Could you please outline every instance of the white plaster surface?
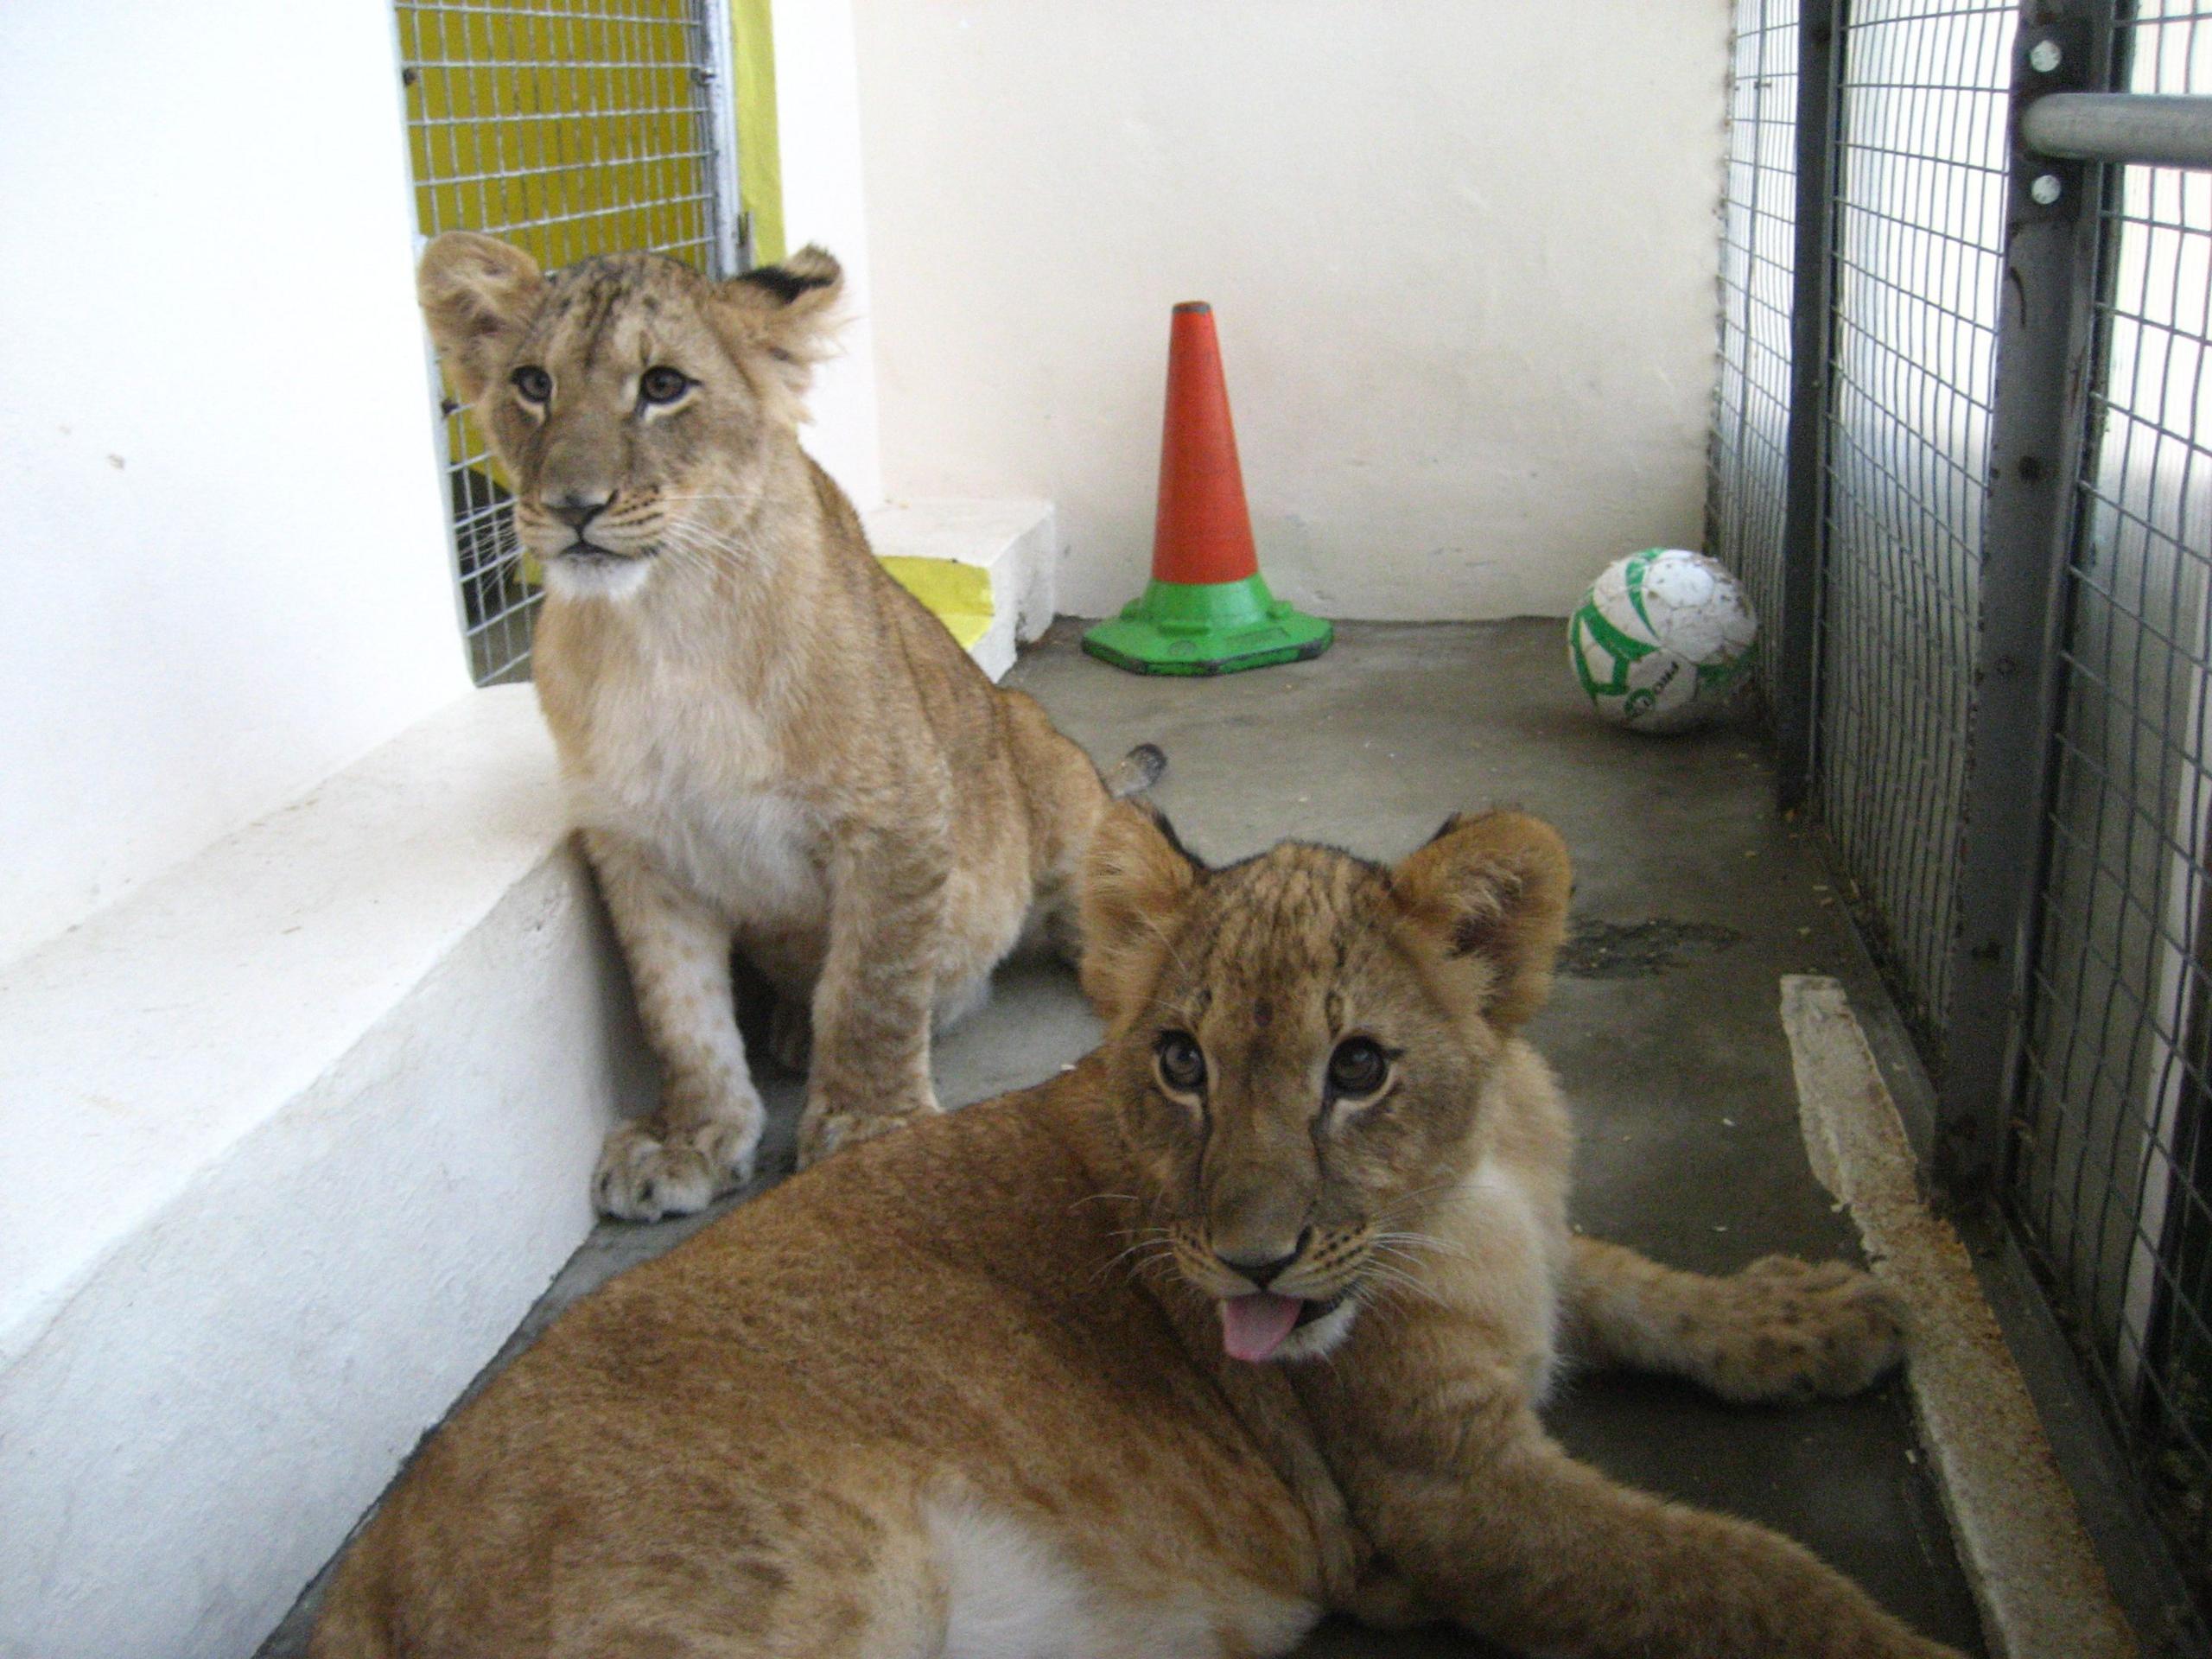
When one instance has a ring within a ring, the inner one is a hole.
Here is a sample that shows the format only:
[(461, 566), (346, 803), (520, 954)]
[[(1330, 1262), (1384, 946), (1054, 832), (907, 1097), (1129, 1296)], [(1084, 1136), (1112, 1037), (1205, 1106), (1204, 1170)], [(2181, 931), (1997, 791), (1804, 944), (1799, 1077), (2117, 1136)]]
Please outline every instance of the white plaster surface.
[(990, 627), (969, 653), (995, 682), (1014, 664), (1019, 645), (1040, 637), (1055, 615), (1054, 583), (1059, 552), (1053, 506), (1044, 501), (901, 500), (886, 503), (864, 515), (865, 529), (878, 556), (933, 558), (973, 565), (988, 573), (994, 612)]
[(1069, 550), (1059, 601), (1073, 614), (1109, 614), (1141, 589), (1149, 562), (1169, 306), (1192, 298), (1215, 305), (1263, 568), (1277, 594), (1333, 617), (1426, 619), (1563, 613), (1605, 563), (1649, 544), (1697, 544), (1713, 357), (1718, 204), (1729, 7), (1721, 0), (1580, 0), (1573, 5), (1470, 4), (1465, 0), (855, 0), (885, 484), (892, 497), (1045, 497), (1056, 502)]
[(274, 816), (241, 830), (58, 940), (0, 969), (0, 1144), (7, 1147), (0, 1261), (0, 1652), (10, 1659), (238, 1655), (251, 1650), (588, 1231), (587, 1173), (607, 1122), (645, 1103), (648, 1081), (620, 966), (563, 823), (550, 747), (527, 686), (471, 693)]
[(9, 613), (0, 688), (0, 962), (33, 946), (365, 753), (467, 687), (435, 457), (431, 397), (412, 281), (412, 219), (390, 6), (238, 0), (217, 6), (149, 6), (128, 0), (10, 0), (0, 5), (6, 132), (0, 162), (0, 583)]
[(779, 155), (786, 241), (792, 251), (812, 241), (830, 248), (845, 269), (843, 322), (837, 355), (819, 368), (808, 401), (812, 423), (803, 434), (807, 448), (864, 512), (881, 503), (884, 494), (879, 442), (873, 316), (871, 233), (863, 183), (852, 0), (777, 0), (772, 8)]

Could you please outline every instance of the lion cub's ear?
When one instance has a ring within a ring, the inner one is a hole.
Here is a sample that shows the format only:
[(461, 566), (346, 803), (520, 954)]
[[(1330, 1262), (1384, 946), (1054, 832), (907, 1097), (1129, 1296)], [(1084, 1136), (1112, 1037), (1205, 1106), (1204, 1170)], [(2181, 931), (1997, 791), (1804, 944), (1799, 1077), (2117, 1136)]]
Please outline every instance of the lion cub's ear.
[(1564, 934), (1572, 870), (1563, 840), (1547, 823), (1516, 810), (1497, 810), (1470, 817), (1453, 817), (1426, 846), (1405, 858), (1392, 872), (1393, 897), (1416, 941), (1449, 967), (1491, 1025), (1510, 1032), (1534, 1014), (1548, 995), (1553, 966)]
[(504, 365), (514, 339), (535, 312), (543, 284), (537, 265), (527, 253), (496, 238), (467, 231), (442, 233), (428, 245), (418, 270), (418, 296), (440, 357), (462, 403), (474, 404)]
[(1087, 854), (1083, 874), (1080, 909), (1082, 934), (1081, 982), (1103, 1016), (1112, 1021), (1148, 998), (1183, 909), (1205, 874), (1204, 866), (1182, 846), (1165, 816), (1147, 804), (1127, 800), (1114, 804), (1100, 821)]
[(804, 396), (814, 365), (830, 355), (834, 334), (842, 317), (839, 308), (843, 292), (843, 274), (839, 261), (820, 246), (809, 244), (779, 264), (756, 268), (721, 285), (720, 294), (729, 315), (738, 322), (748, 340), (764, 347), (779, 380), (794, 400)]

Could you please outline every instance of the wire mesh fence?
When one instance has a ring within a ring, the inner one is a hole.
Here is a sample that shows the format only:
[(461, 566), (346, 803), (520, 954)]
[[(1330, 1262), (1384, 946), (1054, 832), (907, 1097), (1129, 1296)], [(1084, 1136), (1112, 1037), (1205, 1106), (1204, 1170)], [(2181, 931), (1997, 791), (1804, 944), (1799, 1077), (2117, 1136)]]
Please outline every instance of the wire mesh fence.
[[(1780, 614), (1792, 346), (1798, 36), (1798, 0), (1738, 0), (1730, 92), (1730, 120), (1720, 248), (1720, 360), (1708, 449), (1707, 547), (1739, 574), (1758, 616), (1772, 620)], [(1780, 658), (1770, 650), (1761, 654), (1759, 676), (1770, 697)]]
[[(2176, 1619), (2201, 1646), (2212, 1600), (2212, 174), (2133, 166), (2082, 172), (2096, 219), (2098, 276), (2076, 302), (2090, 322), (2082, 467), (2050, 540), (2068, 551), (2057, 583), (2045, 772), (2018, 781), (2044, 804), (2033, 870), (2022, 872), (2021, 957), (2006, 1082), (1985, 1105), (2008, 1128), (1995, 1197), (2103, 1402), (2137, 1490), (2196, 1603)], [(1777, 593), (1783, 524), (1814, 524), (1814, 613), (1813, 661), (1766, 666), (1809, 681), (1815, 721), (1808, 797), (1837, 868), (1856, 890), (1861, 928), (1939, 1078), (1947, 1026), (1965, 1018), (1950, 979), (1960, 935), (1957, 873), (1978, 828), (1962, 818), (1974, 721), (1993, 417), (2008, 385), (1999, 336), (2069, 326), (2052, 307), (1999, 320), (2012, 188), (2015, 5), (1942, 0), (1850, 0), (1839, 30), (1826, 326), (1821, 391), (1817, 513), (1790, 501), (1789, 309), (1812, 291), (1785, 232), (1767, 240), (1759, 227), (1791, 213), (1798, 134), (1773, 54), (1798, 31), (1798, 0), (1738, 0), (1707, 534), (1759, 599)], [(2069, 2), (2052, 13), (2112, 32), (2113, 89), (2212, 93), (2212, 8), (2172, 0), (2101, 7)]]
[[(424, 236), (461, 228), (497, 233), (526, 249), (546, 269), (620, 249), (654, 249), (716, 271), (728, 254), (719, 245), (718, 148), (726, 143), (710, 89), (721, 66), (703, 0), (398, 0), (395, 9), (419, 228)], [(444, 459), (453, 521), (456, 576), (472, 671), (479, 684), (526, 677), (537, 587), (512, 537), (506, 481), (467, 415), (448, 404), (444, 409)]]
[(2005, 101), (2014, 9), (2010, 1), (1966, 6), (1925, 0), (1884, 0), (1852, 5), (1843, 41), (1827, 489), (1814, 793), (1878, 955), (1890, 968), (1902, 1007), (1931, 1050), (1940, 1052), (1963, 785), (2006, 183)]

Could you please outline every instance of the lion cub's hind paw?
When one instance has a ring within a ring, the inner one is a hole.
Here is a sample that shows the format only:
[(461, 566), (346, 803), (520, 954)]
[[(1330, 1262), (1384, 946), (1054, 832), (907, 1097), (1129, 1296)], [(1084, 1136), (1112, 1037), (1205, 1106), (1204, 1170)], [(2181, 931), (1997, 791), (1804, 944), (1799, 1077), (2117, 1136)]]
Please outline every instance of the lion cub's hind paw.
[(1856, 1395), (1893, 1370), (1904, 1357), (1906, 1331), (1903, 1306), (1895, 1294), (1868, 1274), (1842, 1262), (1813, 1262), (1772, 1255), (1719, 1282), (1726, 1303), (1715, 1321), (1717, 1339), (1707, 1382), (1718, 1395), (1738, 1402), (1798, 1401)]
[(593, 1180), (594, 1204), (601, 1214), (618, 1219), (648, 1222), (694, 1212), (743, 1183), (751, 1175), (759, 1128), (737, 1122), (718, 1121), (661, 1136), (650, 1124), (627, 1123), (618, 1126), (607, 1136)]

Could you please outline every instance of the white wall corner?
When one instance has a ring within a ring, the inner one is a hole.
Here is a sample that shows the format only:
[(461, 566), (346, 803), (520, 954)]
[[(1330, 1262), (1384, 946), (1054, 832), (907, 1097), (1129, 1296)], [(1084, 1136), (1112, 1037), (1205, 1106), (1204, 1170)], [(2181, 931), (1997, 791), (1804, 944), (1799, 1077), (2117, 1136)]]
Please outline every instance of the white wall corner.
[(884, 498), (880, 440), (870, 248), (863, 181), (855, 37), (850, 0), (777, 0), (772, 13), (783, 212), (788, 247), (819, 243), (836, 255), (845, 271), (845, 322), (839, 334), (839, 353), (819, 369), (808, 402), (813, 422), (803, 433), (806, 448), (863, 512)]

